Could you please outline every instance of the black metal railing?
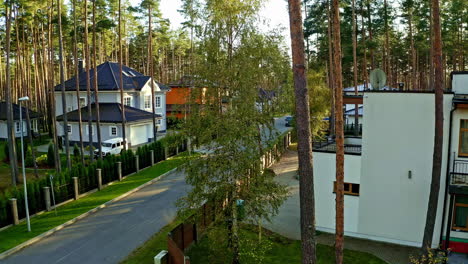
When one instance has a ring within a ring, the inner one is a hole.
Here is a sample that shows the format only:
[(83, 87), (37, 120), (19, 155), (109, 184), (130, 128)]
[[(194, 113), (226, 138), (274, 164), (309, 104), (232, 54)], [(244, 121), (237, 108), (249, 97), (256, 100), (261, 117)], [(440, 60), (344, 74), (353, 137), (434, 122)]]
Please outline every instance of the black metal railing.
[(453, 163), (451, 174), (450, 184), (455, 185), (468, 185), (468, 161), (466, 160), (454, 160)]
[[(334, 140), (329, 140), (327, 141), (321, 141), (313, 142), (313, 151), (329, 152), (334, 153), (336, 152), (336, 144)], [(345, 144), (344, 147), (345, 154), (358, 154), (360, 155), (362, 151), (362, 147), (361, 145), (353, 144)]]

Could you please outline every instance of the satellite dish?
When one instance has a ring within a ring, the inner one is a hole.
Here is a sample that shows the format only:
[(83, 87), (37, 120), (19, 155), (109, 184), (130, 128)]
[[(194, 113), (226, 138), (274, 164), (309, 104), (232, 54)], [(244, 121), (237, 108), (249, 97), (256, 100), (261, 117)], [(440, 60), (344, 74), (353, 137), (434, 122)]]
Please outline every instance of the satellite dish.
[(372, 70), (370, 74), (370, 80), (372, 87), (373, 90), (381, 90), (385, 87), (386, 83), (386, 76), (385, 72), (378, 68), (373, 70)]

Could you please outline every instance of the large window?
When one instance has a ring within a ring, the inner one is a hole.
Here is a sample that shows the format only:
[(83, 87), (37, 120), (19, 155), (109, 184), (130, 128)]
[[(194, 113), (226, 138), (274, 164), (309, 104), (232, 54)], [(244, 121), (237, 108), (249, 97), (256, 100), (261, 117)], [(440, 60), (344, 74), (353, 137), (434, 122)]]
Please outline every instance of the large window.
[[(351, 183), (346, 183), (345, 181), (344, 186), (344, 194), (347, 195), (359, 196), (360, 186), (359, 184)], [(336, 181), (334, 181), (333, 188), (333, 192), (335, 193), (337, 189)]]
[(129, 97), (125, 97), (124, 100), (124, 105), (127, 106), (131, 106), (131, 99), (133, 98)]
[(72, 126), (71, 125), (67, 125), (67, 133), (70, 134), (72, 133)]
[(151, 95), (145, 95), (144, 100), (144, 108), (146, 109), (150, 109), (151, 107)]
[(117, 136), (117, 127), (115, 126), (110, 126), (110, 135), (113, 136)]
[(161, 98), (160, 96), (156, 96), (155, 99), (155, 107), (157, 108), (161, 108)]
[(458, 150), (459, 156), (467, 156), (468, 158), (468, 120), (464, 119), (465, 120), (460, 120), (459, 142), (459, 152)]
[(79, 107), (81, 108), (86, 106), (86, 97), (80, 97), (79, 102)]
[(454, 230), (467, 231), (468, 231), (468, 196), (464, 196), (458, 195), (455, 198), (455, 203), (453, 212), (453, 216), (452, 227)]

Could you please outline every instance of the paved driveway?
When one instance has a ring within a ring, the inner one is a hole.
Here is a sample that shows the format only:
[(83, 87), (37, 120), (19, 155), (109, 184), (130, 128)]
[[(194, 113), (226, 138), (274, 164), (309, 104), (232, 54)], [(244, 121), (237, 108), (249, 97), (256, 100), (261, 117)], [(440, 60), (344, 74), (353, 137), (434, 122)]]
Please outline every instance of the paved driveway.
[(39, 264), (65, 263), (69, 264), (94, 263), (98, 264), (117, 263), (122, 260), (135, 249), (175, 218), (177, 210), (174, 204), (176, 200), (186, 194), (189, 187), (185, 182), (184, 173), (176, 171), (164, 179), (146, 187), (135, 193), (65, 228), (1, 261), (2, 264), (28, 264), (32, 263)]

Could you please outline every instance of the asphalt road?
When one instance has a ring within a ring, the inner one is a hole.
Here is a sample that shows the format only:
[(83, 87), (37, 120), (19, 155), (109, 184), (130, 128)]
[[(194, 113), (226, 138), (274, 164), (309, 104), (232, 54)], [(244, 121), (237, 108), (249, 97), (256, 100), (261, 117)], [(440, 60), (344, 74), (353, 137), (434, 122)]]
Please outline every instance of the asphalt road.
[[(178, 199), (186, 194), (190, 187), (186, 184), (183, 172), (175, 172), (163, 179), (138, 191), (115, 203), (43, 239), (36, 243), (17, 252), (8, 258), (0, 261), (3, 264), (51, 264), (56, 263), (79, 264), (84, 263), (95, 264), (117, 263), (122, 260), (138, 247), (175, 218), (177, 210), (175, 203)], [(285, 126), (284, 118), (275, 119), (275, 126), (278, 132), (282, 133), (290, 129)]]
[(190, 186), (185, 185), (184, 172), (175, 172), (164, 179), (144, 188), (137, 192), (61, 230), (18, 252), (6, 259), (0, 261), (0, 263), (10, 264), (41, 264), (64, 263), (71, 264), (94, 263), (98, 264), (111, 263), (117, 263), (122, 260), (159, 230), (174, 219), (177, 211), (174, 202), (185, 194)]

